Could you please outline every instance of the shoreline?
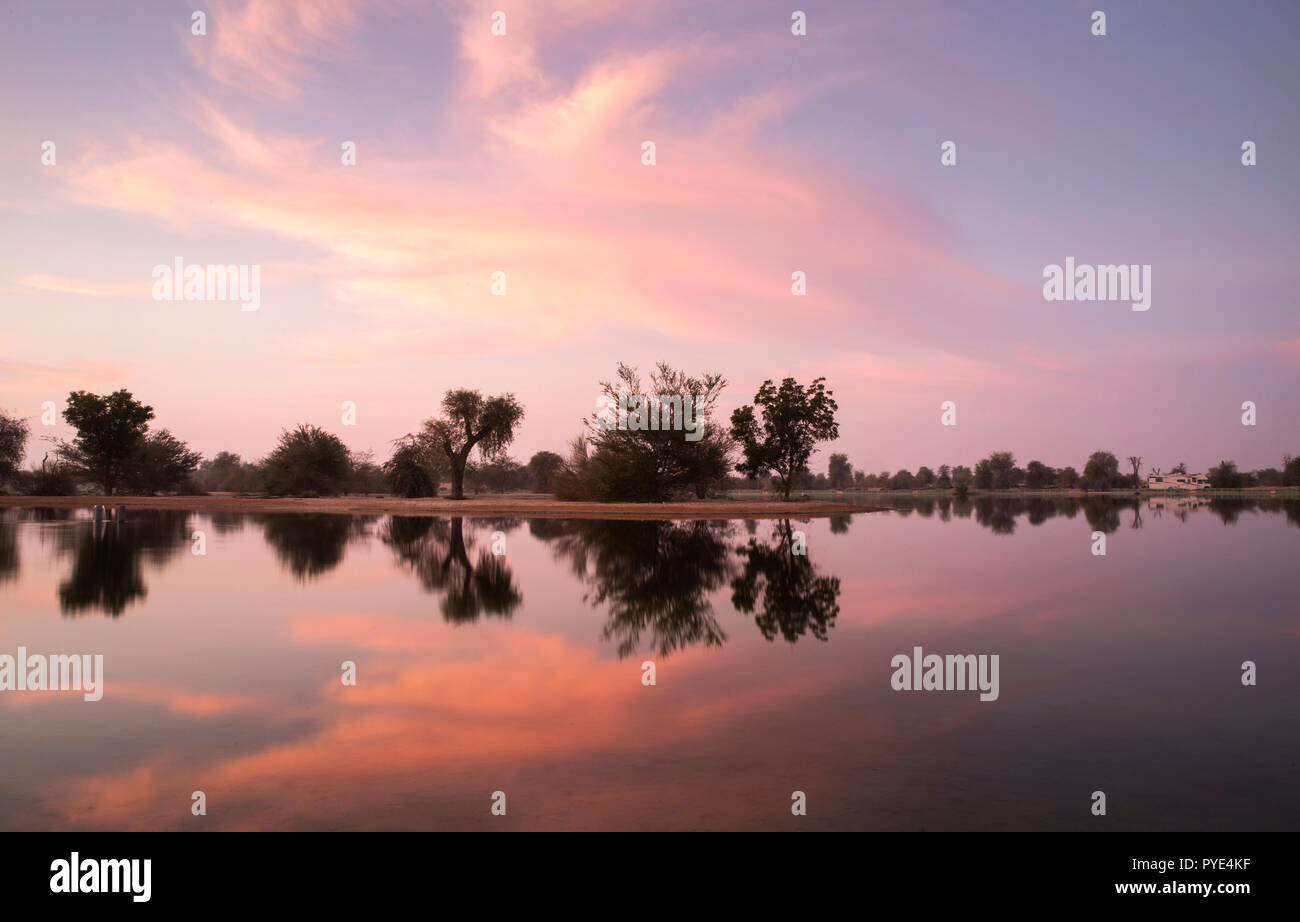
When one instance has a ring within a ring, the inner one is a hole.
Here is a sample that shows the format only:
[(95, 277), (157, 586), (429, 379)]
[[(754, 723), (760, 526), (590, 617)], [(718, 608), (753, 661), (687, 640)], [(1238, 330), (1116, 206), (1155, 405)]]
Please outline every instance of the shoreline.
[(0, 507), (90, 508), (96, 505), (202, 512), (368, 514), (415, 516), (562, 518), (642, 520), (681, 520), (821, 518), (858, 513), (886, 511), (889, 507), (838, 501), (817, 500), (782, 502), (778, 500), (713, 500), (660, 503), (611, 503), (558, 501), (539, 494), (483, 495), (456, 501), (445, 497), (408, 499), (389, 496), (355, 495), (316, 498), (239, 496), (231, 494), (211, 494), (204, 496), (143, 497), (139, 496), (0, 496)]

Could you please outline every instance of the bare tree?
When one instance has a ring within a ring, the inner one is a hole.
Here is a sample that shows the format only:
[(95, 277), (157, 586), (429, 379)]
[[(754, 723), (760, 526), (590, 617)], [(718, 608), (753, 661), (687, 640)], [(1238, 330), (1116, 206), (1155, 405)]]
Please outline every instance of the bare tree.
[(1141, 486), (1140, 473), (1143, 463), (1143, 458), (1140, 456), (1129, 456), (1127, 460), (1131, 466), (1133, 473), (1134, 485), (1136, 489)]

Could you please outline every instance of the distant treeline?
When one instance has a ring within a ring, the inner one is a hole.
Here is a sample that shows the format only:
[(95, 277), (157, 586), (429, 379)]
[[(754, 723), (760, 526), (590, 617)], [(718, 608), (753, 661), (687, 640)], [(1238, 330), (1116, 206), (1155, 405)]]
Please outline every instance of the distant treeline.
[[(973, 467), (941, 465), (936, 470), (923, 465), (914, 473), (904, 469), (874, 473), (855, 470), (845, 454), (831, 454), (827, 473), (801, 472), (796, 481), (797, 488), (803, 490), (951, 490), (959, 494), (975, 490), (1013, 490), (1082, 489), (1092, 491), (1138, 489), (1145, 486), (1147, 480), (1142, 476), (1143, 458), (1134, 455), (1126, 459), (1131, 473), (1122, 473), (1119, 459), (1111, 452), (1097, 451), (1088, 458), (1081, 475), (1073, 466), (1054, 468), (1034, 459), (1021, 468), (1010, 452), (994, 452)], [(1222, 489), (1300, 486), (1300, 457), (1284, 455), (1281, 468), (1266, 468), (1251, 472), (1239, 471), (1235, 462), (1227, 460), (1208, 470), (1207, 475), (1211, 487)], [(1188, 474), (1187, 464), (1178, 461), (1165, 474)]]
[[(565, 453), (538, 451), (524, 465), (507, 454), (525, 409), (511, 394), (489, 397), (468, 389), (447, 391), (439, 415), (394, 441), (391, 458), (379, 465), (369, 452), (353, 452), (336, 435), (308, 422), (282, 432), (273, 450), (263, 458), (247, 460), (227, 450), (205, 459), (167, 429), (150, 427), (155, 412), (124, 389), (102, 396), (78, 390), (70, 394), (62, 416), (76, 433), (71, 441), (53, 440), (41, 463), (29, 470), (19, 469), (31, 428), (26, 420), (0, 413), (0, 489), (44, 496), (93, 491), (105, 494), (195, 494), (218, 492), (307, 497), (355, 493), (389, 493), (404, 497), (437, 497), (445, 484), (449, 495), (533, 491), (568, 500), (660, 502), (684, 497), (705, 498), (741, 489), (770, 489), (787, 500), (795, 490), (939, 490), (964, 496), (971, 491), (1081, 489), (1099, 492), (1141, 488), (1143, 458), (1131, 455), (1124, 466), (1110, 451), (1093, 452), (1079, 473), (1072, 467), (1054, 468), (1034, 459), (1020, 468), (1011, 452), (997, 451), (975, 464), (870, 473), (854, 469), (845, 453), (830, 454), (827, 472), (814, 474), (808, 464), (818, 444), (838, 438), (837, 405), (821, 377), (804, 387), (791, 378), (764, 382), (751, 404), (733, 411), (728, 424), (714, 420), (713, 408), (727, 382), (718, 373), (692, 376), (661, 362), (644, 383), (634, 368), (619, 363), (614, 380), (599, 383), (603, 409), (587, 419)], [(1244, 473), (1228, 460), (1207, 472), (1211, 486), (1227, 489), (1300, 486), (1300, 458), (1285, 456), (1280, 467)], [(1188, 473), (1181, 462), (1167, 473)]]

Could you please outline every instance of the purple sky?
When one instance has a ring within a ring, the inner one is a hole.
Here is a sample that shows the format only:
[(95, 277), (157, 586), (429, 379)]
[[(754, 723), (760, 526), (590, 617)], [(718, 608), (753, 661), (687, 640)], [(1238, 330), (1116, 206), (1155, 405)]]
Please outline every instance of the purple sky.
[[(517, 394), (528, 412), (512, 454), (564, 449), (619, 360), (647, 369), (657, 361), (728, 376), (723, 412), (750, 400), (763, 378), (826, 376), (840, 403), (841, 439), (813, 458), (816, 470), (837, 450), (868, 471), (973, 462), (994, 449), (1077, 469), (1096, 448), (1201, 470), (1225, 457), (1255, 469), (1300, 451), (1297, 178), (1300, 7), (1292, 3), (768, 3), (459, 2), (208, 1), (206, 36), (191, 35), (190, 8), (169, 3), (49, 3), (0, 13), (0, 298), (0, 406), (33, 419), (35, 436), (68, 434), (40, 424), (40, 406), (75, 389), (130, 389), (198, 451), (264, 455), (282, 427), (310, 420), (385, 458), (390, 440), (419, 426), (451, 386)], [(1042, 268), (1071, 256), (1081, 263), (1151, 264), (1154, 288), (1149, 312), (1117, 302), (1046, 302)], [(188, 264), (260, 265), (261, 309), (226, 302), (153, 300), (151, 269), (180, 257)], [(793, 8), (807, 11), (808, 35), (790, 35)], [(957, 402), (958, 426), (939, 424), (943, 400)], [(942, 141), (957, 142), (957, 166), (940, 166)], [(1107, 11), (1107, 36), (1092, 36), (1090, 13)], [(357, 403), (357, 426), (340, 425), (341, 402)], [(807, 272), (808, 295), (790, 294), (793, 271)], [(1244, 140), (1257, 143), (1258, 166), (1240, 164)], [(1240, 424), (1245, 400), (1258, 404), (1258, 425)], [(356, 166), (339, 162), (342, 142), (357, 143)], [(506, 36), (491, 35), (493, 10), (506, 12)], [(492, 295), (491, 274), (506, 272), (507, 295)], [(41, 164), (43, 142), (56, 142), (56, 165)], [(657, 164), (641, 165), (645, 140), (656, 143)]]

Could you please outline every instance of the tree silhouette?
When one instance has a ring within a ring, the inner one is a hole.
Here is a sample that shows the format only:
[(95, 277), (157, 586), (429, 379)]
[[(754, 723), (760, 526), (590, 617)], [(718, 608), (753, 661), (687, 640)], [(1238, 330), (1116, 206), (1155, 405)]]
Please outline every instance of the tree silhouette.
[(755, 623), (770, 642), (779, 633), (787, 642), (794, 643), (808, 632), (821, 641), (828, 640), (828, 632), (839, 612), (840, 580), (836, 577), (819, 576), (806, 554), (794, 554), (793, 530), (788, 519), (775, 525), (773, 536), (775, 543), (765, 543), (753, 538), (736, 552), (743, 562), (741, 573), (731, 582), (733, 606), (745, 613), (755, 613)]

